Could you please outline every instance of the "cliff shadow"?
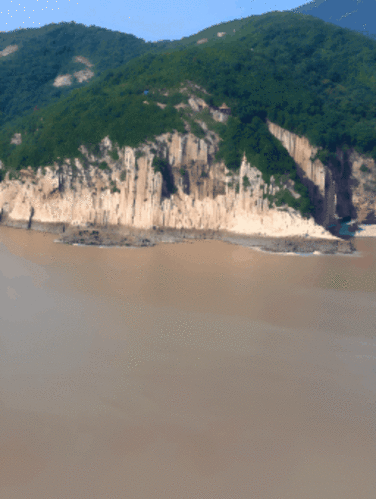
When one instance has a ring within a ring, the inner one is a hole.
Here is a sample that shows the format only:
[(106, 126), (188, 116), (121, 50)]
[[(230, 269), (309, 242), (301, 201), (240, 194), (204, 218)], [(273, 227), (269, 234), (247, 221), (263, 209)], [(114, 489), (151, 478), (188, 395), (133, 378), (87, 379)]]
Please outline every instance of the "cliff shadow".
[(337, 149), (336, 160), (330, 160), (328, 166), (332, 174), (335, 187), (336, 201), (336, 213), (338, 217), (343, 218), (349, 217), (353, 219), (357, 218), (357, 212), (352, 200), (352, 187), (357, 186), (359, 181), (351, 177), (352, 171), (349, 159), (349, 150), (347, 153)]
[[(311, 201), (314, 207), (312, 215), (316, 223), (320, 225), (325, 226), (326, 221), (331, 214), (328, 214), (327, 203), (325, 197), (321, 193), (318, 186), (310, 179), (306, 175), (303, 169), (296, 163), (297, 174), (300, 179), (301, 183), (308, 189), (308, 194)], [(325, 190), (328, 188), (325, 184)], [(333, 221), (331, 219), (331, 224)]]
[(303, 169), (297, 164), (297, 173), (303, 185), (307, 187), (310, 199), (314, 206), (314, 211), (312, 215), (316, 223), (322, 226), (333, 235), (346, 240), (354, 237), (349, 233), (344, 233), (342, 225), (344, 221), (357, 218), (357, 212), (352, 200), (352, 192), (351, 188), (356, 180), (351, 178), (351, 165), (349, 161), (349, 153), (345, 154), (342, 150), (338, 149), (335, 160), (330, 160), (327, 166), (325, 164), (325, 195), (323, 196), (318, 187), (314, 182), (307, 177)]
[(152, 162), (152, 166), (154, 170), (154, 173), (160, 172), (162, 176), (162, 186), (161, 197), (170, 199), (171, 194), (175, 193), (177, 189), (175, 185), (175, 180), (171, 165), (167, 159), (159, 155), (154, 157)]
[(182, 176), (182, 182), (183, 192), (188, 195), (190, 195), (191, 189), (191, 185), (190, 176), (188, 171), (188, 167), (185, 165), (183, 166), (184, 172), (184, 173)]
[[(350, 150), (346, 152), (337, 147), (335, 159), (330, 159), (327, 167), (331, 176), (331, 181), (333, 185), (336, 198), (335, 209), (336, 221), (332, 223), (328, 230), (334, 235), (343, 239), (350, 239), (354, 236), (349, 231), (350, 227), (344, 229), (343, 225), (353, 219), (357, 219), (358, 214), (352, 199), (352, 188), (358, 186), (358, 181), (352, 177), (352, 171), (351, 164), (349, 160)], [(356, 224), (351, 226), (351, 231), (358, 230), (358, 225)]]
[(162, 188), (162, 197), (167, 198), (169, 199), (174, 192), (177, 190), (174, 177), (171, 166), (166, 160), (162, 172), (163, 179)]

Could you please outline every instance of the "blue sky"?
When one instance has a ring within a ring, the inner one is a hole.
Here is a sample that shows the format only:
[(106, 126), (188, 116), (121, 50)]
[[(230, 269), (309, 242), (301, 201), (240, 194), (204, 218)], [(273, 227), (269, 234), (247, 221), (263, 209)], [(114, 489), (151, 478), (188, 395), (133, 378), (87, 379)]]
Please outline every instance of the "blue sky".
[(0, 31), (11, 31), (21, 28), (38, 28), (50, 23), (69, 22), (74, 21), (88, 26), (92, 25), (131, 34), (146, 41), (155, 41), (164, 39), (173, 40), (192, 35), (206, 28), (220, 23), (254, 15), (259, 15), (267, 12), (289, 10), (305, 3), (305, 1), (293, 0), (0, 0)]

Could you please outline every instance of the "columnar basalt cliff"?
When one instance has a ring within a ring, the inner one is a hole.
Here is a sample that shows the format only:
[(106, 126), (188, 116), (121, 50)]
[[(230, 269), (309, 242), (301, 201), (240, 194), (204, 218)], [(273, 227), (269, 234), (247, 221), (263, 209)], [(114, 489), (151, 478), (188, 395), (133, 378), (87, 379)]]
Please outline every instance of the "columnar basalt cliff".
[[(193, 135), (187, 122), (185, 135), (177, 132), (163, 134), (137, 148), (119, 147), (106, 136), (99, 145), (99, 151), (95, 156), (81, 145), (80, 150), (85, 160), (76, 158), (74, 166), (62, 158), (61, 167), (56, 163), (34, 171), (30, 168), (22, 170), (20, 180), (9, 180), (9, 172), (0, 186), (0, 223), (13, 226), (33, 228), (39, 224), (65, 224), (69, 226), (106, 225), (149, 229), (153, 227), (225, 231), (241, 234), (284, 237), (291, 236), (337, 239), (335, 231), (325, 230), (341, 216), (354, 215), (365, 218), (375, 209), (375, 199), (369, 194), (366, 198), (364, 176), (359, 167), (363, 161), (375, 172), (375, 164), (352, 152), (346, 161), (341, 159), (344, 170), (351, 165), (355, 180), (351, 183), (349, 173), (345, 180), (339, 171), (335, 174), (318, 160), (311, 160), (317, 149), (311, 146), (306, 138), (300, 137), (268, 121), (269, 131), (281, 141), (296, 163), (298, 174), (309, 189), (310, 195), (316, 207), (314, 218), (304, 219), (294, 209), (270, 204), (265, 194), (274, 195), (280, 188), (271, 176), (270, 185), (265, 185), (260, 171), (249, 163), (244, 155), (239, 171), (235, 173), (227, 168), (223, 161), (214, 160), (221, 138), (202, 121), (198, 121), (205, 132), (205, 139), (200, 139)], [(174, 106), (189, 108), (193, 115), (207, 107), (215, 121), (226, 123), (231, 110), (224, 104), (218, 108), (210, 108), (204, 100), (197, 97), (184, 87), (180, 91), (189, 93), (188, 105), (183, 103)], [(164, 174), (154, 169), (154, 158), (164, 159), (166, 167)], [(19, 146), (22, 142), (22, 133), (15, 133), (10, 141)], [(287, 188), (297, 198), (293, 182), (289, 181), (280, 187)], [(190, 85), (202, 91), (197, 85)], [(349, 196), (347, 206), (344, 200)]]
[[(90, 223), (97, 225), (118, 225), (142, 228), (158, 227), (223, 230), (238, 233), (283, 236), (308, 234), (313, 237), (334, 237), (311, 219), (305, 220), (292, 209), (283, 210), (269, 206), (268, 200), (263, 198), (267, 189), (258, 170), (250, 165), (244, 156), (238, 175), (228, 170), (223, 162), (218, 163), (213, 160), (220, 138), (212, 131), (203, 140), (191, 134), (164, 134), (136, 149), (129, 147), (117, 148), (119, 160), (114, 161), (109, 154), (113, 147), (108, 136), (100, 143), (100, 155), (92, 156), (82, 145), (81, 150), (87, 160), (86, 165), (75, 159), (76, 173), (66, 161), (59, 170), (57, 163), (45, 168), (45, 175), (40, 167), (35, 175), (31, 168), (21, 171), (22, 179), (8, 181), (8, 174), (0, 186), (0, 208), (3, 223), (14, 226), (31, 227), (33, 223), (63, 223), (82, 226)], [(176, 189), (176, 193), (170, 193), (161, 172), (154, 172), (153, 159), (156, 155), (166, 159)], [(280, 187), (274, 186), (273, 179), (267, 191), (272, 195)], [(95, 162), (106, 162), (108, 170), (99, 169)], [(243, 176), (248, 178), (249, 187), (243, 187)], [(240, 189), (236, 193), (236, 183)]]
[(314, 201), (316, 222), (326, 226), (333, 222), (335, 213), (334, 196), (331, 173), (329, 169), (323, 165), (319, 159), (312, 161), (311, 159), (316, 153), (318, 149), (311, 146), (308, 140), (304, 137), (300, 137), (267, 120), (269, 130), (282, 144), (296, 163), (298, 176), (308, 188), (310, 199)]
[(346, 152), (337, 147), (336, 154), (338, 165), (325, 165), (318, 159), (311, 161), (319, 149), (312, 146), (307, 138), (299, 136), (267, 120), (269, 131), (281, 142), (295, 162), (297, 167), (297, 172), (303, 184), (307, 186), (310, 198), (315, 206), (314, 218), (317, 223), (327, 228), (334, 225), (338, 225), (338, 220), (347, 217), (359, 224), (376, 224), (376, 165), (373, 159), (360, 154), (351, 147)]

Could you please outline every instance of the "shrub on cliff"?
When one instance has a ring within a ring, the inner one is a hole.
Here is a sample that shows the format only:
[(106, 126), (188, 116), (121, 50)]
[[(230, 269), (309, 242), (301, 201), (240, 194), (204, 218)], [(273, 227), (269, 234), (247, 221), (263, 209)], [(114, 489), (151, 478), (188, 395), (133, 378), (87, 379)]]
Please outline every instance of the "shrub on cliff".
[(119, 160), (119, 156), (117, 150), (118, 149), (113, 149), (113, 150), (109, 152), (110, 157), (115, 161)]
[(364, 173), (370, 173), (371, 170), (364, 164), (362, 164), (360, 168), (360, 171)]
[(110, 170), (110, 168), (108, 164), (104, 161), (102, 162), (98, 165), (98, 169), (99, 168), (102, 170)]
[(251, 185), (249, 181), (248, 176), (244, 175), (243, 178), (243, 186), (245, 189), (249, 187)]

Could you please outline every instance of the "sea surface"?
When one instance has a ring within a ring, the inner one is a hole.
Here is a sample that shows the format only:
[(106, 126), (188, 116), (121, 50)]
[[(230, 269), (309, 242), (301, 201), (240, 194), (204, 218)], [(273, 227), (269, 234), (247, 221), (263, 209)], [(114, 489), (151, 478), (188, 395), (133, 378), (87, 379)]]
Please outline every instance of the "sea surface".
[(376, 237), (355, 238), (357, 255), (301, 255), (268, 253), (215, 240), (204, 240), (139, 248), (103, 248), (55, 244), (56, 235), (1, 226), (0, 239), (0, 499), (376, 499)]

